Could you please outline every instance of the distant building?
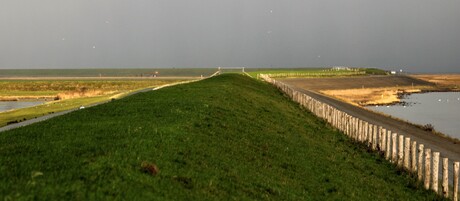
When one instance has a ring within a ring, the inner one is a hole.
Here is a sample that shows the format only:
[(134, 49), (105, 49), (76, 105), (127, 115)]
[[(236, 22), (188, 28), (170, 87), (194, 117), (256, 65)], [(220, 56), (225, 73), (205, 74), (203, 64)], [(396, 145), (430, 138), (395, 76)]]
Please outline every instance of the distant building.
[(340, 66), (336, 66), (332, 67), (332, 70), (337, 70), (335, 71), (344, 70), (351, 70), (351, 68), (350, 67)]
[(395, 75), (396, 73), (396, 71), (390, 71), (390, 74)]

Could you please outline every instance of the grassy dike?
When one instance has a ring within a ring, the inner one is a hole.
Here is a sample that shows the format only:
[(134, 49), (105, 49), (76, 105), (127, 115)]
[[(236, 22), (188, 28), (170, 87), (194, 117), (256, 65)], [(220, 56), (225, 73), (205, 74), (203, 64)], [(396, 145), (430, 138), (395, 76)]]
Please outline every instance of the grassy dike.
[[(369, 153), (287, 98), (271, 85), (241, 75), (227, 74), (190, 84), (180, 85), (151, 92), (138, 94), (95, 107), (84, 109), (40, 123), (6, 132), (0, 133), (0, 198), (6, 199), (71, 200), (95, 200), (114, 199), (137, 200), (216, 200), (230, 199), (243, 200), (249, 199), (298, 200), (430, 200), (440, 199), (435, 194), (422, 189), (409, 177), (399, 173), (393, 166), (375, 154)], [(157, 165), (160, 171), (155, 177), (142, 169), (143, 164), (152, 163)]]

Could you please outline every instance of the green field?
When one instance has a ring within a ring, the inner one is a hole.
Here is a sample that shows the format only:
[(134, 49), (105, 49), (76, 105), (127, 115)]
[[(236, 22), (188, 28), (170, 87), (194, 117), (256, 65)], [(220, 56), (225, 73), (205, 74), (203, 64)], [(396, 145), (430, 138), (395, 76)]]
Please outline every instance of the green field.
[(191, 76), (195, 77), (204, 76), (209, 76), (216, 72), (218, 68), (169, 68), (165, 69), (159, 68), (143, 68), (135, 69), (131, 68), (125, 69), (112, 69), (106, 68), (108, 69), (0, 69), (0, 77), (100, 77), (98, 76), (107, 77), (133, 77), (150, 76), (157, 72), (158, 77), (183, 77), (181, 76), (187, 77)]
[(19, 96), (23, 95), (28, 96), (35, 94), (44, 95), (42, 94), (55, 95), (60, 94), (58, 93), (86, 90), (99, 90), (105, 92), (109, 92), (126, 91), (160, 85), (178, 81), (179, 80), (144, 79), (122, 80), (47, 80), (0, 80), (0, 96)]
[[(285, 74), (287, 75), (281, 75), (281, 77), (306, 77), (310, 76), (315, 77), (321, 77), (342, 76), (351, 76), (350, 73), (354, 73), (355, 71), (343, 70), (331, 70), (331, 68), (285, 68), (287, 69), (279, 68), (275, 69), (259, 68), (248, 68), (244, 70), (252, 77), (256, 78), (258, 74), (272, 74), (276, 75)], [(367, 75), (384, 75), (387, 73), (383, 70), (372, 68), (357, 68), (356, 72), (361, 72)]]
[[(433, 200), (440, 199), (435, 193), (425, 190), (409, 176), (399, 171), (391, 164), (376, 154), (370, 153), (302, 108), (269, 84), (236, 74), (226, 74), (202, 81), (134, 95), (102, 105), (81, 110), (43, 122), (1, 133), (0, 138), (0, 196), (5, 200), (307, 200)], [(155, 176), (148, 172), (148, 164), (156, 164), (160, 172)]]
[(90, 105), (110, 100), (113, 98), (120, 98), (127, 94), (141, 89), (154, 87), (181, 81), (182, 80), (168, 80), (152, 79), (144, 80), (140, 79), (138, 80), (0, 80), (0, 100), (29, 99), (41, 99), (46, 98), (49, 100), (60, 99), (56, 101), (51, 101), (45, 104), (32, 107), (8, 111), (4, 112), (0, 112), (0, 127), (15, 122), (19, 122), (48, 114)]

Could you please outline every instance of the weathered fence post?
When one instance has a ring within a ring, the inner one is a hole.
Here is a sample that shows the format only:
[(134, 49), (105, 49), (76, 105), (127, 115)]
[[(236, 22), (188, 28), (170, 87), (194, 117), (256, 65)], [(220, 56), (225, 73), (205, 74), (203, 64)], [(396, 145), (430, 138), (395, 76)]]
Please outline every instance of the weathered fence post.
[(459, 176), (460, 162), (454, 162), (453, 167), (453, 199), (454, 201), (458, 201), (458, 194), (459, 180)]
[(375, 145), (373, 145), (373, 141), (374, 131), (373, 133), (374, 126), (373, 124), (369, 124), (369, 146), (367, 147), (371, 148)]
[(431, 149), (425, 149), (425, 172), (424, 183), (424, 187), (427, 189), (429, 189), (430, 185), (431, 173)]
[(353, 133), (353, 138), (356, 142), (358, 139), (358, 117), (355, 117), (355, 124), (353, 128), (354, 132)]
[(342, 124), (343, 120), (343, 113), (340, 111), (336, 111), (338, 112), (338, 116), (337, 123), (340, 130), (341, 131), (343, 132), (344, 131), (343, 126), (343, 122)]
[(377, 148), (377, 135), (378, 129), (377, 125), (374, 125), (373, 128), (373, 138), (372, 142), (373, 140), (372, 149), (375, 151)]
[(398, 143), (399, 141), (398, 152), (398, 161), (397, 165), (400, 167), (403, 167), (404, 151), (404, 136), (400, 134), (399, 136)]
[(383, 153), (386, 153), (387, 152), (386, 147), (386, 142), (387, 144), (386, 139), (386, 134), (387, 132), (385, 128), (382, 128), (381, 137), (381, 143), (382, 141), (381, 146), (381, 151), (382, 149)]
[(392, 162), (395, 163), (396, 163), (397, 159), (397, 133), (393, 133), (392, 136)]
[(369, 124), (366, 120), (364, 124), (364, 128), (363, 132), (364, 136), (362, 137), (364, 137), (363, 141), (365, 145), (368, 145), (368, 133), (369, 127), (368, 129), (369, 125)]
[(387, 138), (386, 147), (385, 158), (388, 160), (390, 160), (391, 152), (391, 132), (389, 129), (387, 132)]
[(359, 129), (359, 120), (356, 116), (355, 121), (355, 133), (354, 137), (355, 141), (358, 141)]
[(417, 168), (418, 178), (421, 182), (423, 178), (423, 161), (424, 149), (424, 145), (422, 144), (419, 145), (418, 154), (418, 170)]
[(362, 129), (363, 131), (362, 127), (363, 121), (360, 119), (359, 118), (358, 125), (358, 132), (357, 141), (360, 142), (361, 142), (362, 138)]
[(347, 121), (347, 131), (348, 129), (347, 133), (348, 137), (351, 137), (351, 131), (352, 125), (351, 127), (352, 123), (351, 125), (352, 121), (352, 117), (349, 115), (348, 114)]
[(383, 129), (382, 126), (378, 126), (378, 133), (377, 137), (378, 135), (377, 148), (380, 152), (381, 151), (383, 150), (382, 147), (382, 142), (383, 144), (382, 137), (382, 133)]
[(408, 137), (405, 138), (404, 149), (404, 168), (405, 166), (406, 170), (410, 170), (410, 165), (409, 167), (410, 161), (410, 144), (411, 146), (410, 141), (412, 140)]
[(439, 161), (440, 153), (438, 152), (433, 152), (433, 170), (432, 177), (433, 175), (432, 186), (432, 190), (438, 193), (438, 185), (439, 167)]
[(354, 126), (353, 128), (354, 124), (354, 117), (350, 117), (350, 138), (353, 138)]
[(442, 181), (442, 192), (444, 197), (448, 198), (449, 191), (448, 178), (448, 158), (443, 158), (442, 175), (443, 176)]
[(417, 170), (417, 142), (415, 141), (412, 142), (411, 151), (411, 169), (414, 174)]

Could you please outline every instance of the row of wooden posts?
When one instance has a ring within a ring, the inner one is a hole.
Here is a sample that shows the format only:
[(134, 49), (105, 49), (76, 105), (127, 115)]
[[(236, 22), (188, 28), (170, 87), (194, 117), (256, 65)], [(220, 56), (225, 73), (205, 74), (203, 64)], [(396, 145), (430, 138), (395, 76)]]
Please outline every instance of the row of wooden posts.
[[(365, 144), (371, 149), (382, 154), (386, 159), (409, 172), (416, 174), (417, 178), (424, 183), (425, 189), (431, 189), (447, 198), (451, 198), (455, 201), (458, 201), (459, 174), (459, 162), (453, 162), (453, 171), (451, 183), (449, 181), (449, 159), (445, 157), (441, 157), (441, 153), (432, 151), (430, 148), (416, 142), (409, 137), (406, 137), (402, 134), (395, 133), (381, 126), (375, 125), (350, 115), (327, 104), (321, 102), (303, 93), (298, 92), (287, 85), (271, 78), (270, 76), (261, 74), (259, 77), (268, 82), (273, 84), (285, 93), (296, 102), (306, 108), (319, 117), (322, 118), (332, 125), (357, 142)], [(439, 183), (440, 159), (442, 159), (442, 168), (441, 189), (439, 189)], [(449, 192), (449, 184), (452, 184), (452, 193)]]

